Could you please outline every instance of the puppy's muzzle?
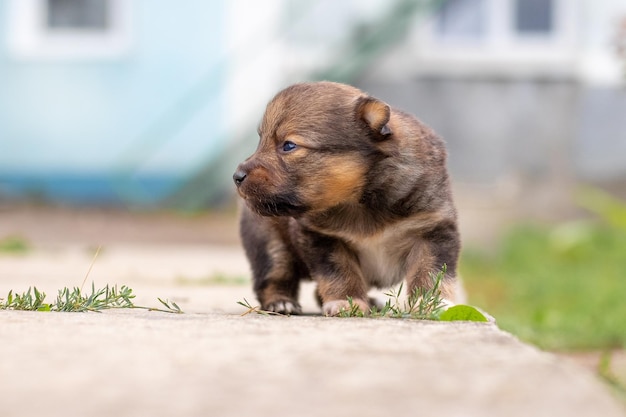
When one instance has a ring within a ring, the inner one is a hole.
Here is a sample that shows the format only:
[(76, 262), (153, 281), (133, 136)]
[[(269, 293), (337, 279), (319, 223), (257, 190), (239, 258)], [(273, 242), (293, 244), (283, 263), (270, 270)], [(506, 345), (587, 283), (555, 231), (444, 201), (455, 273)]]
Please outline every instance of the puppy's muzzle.
[(241, 186), (242, 182), (243, 183), (247, 176), (247, 172), (240, 168), (238, 168), (234, 174), (233, 179), (237, 187)]

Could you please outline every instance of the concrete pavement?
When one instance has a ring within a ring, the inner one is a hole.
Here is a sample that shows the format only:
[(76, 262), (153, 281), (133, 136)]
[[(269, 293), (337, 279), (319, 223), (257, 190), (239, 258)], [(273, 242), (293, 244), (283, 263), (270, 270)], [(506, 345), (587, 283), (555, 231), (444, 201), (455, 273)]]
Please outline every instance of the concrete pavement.
[[(245, 310), (235, 303), (245, 298), (254, 303), (249, 285), (239, 284), (249, 275), (243, 254), (237, 246), (127, 244), (105, 246), (95, 263), (87, 282), (129, 285), (137, 295), (136, 304), (158, 307), (157, 296), (177, 301), (187, 313), (179, 315), (139, 310), (113, 310), (102, 313), (55, 313), (0, 311), (0, 415), (5, 416), (247, 416), (378, 416), (382, 415), (459, 416), (625, 416), (623, 408), (591, 373), (569, 362), (525, 344), (491, 324), (425, 322), (391, 319), (346, 319), (318, 317), (309, 285), (301, 296), (307, 315), (302, 317), (240, 316)], [(23, 291), (33, 285), (47, 292), (50, 301), (61, 287), (80, 286), (91, 261), (93, 250), (80, 246), (41, 247), (26, 255), (0, 255), (0, 298), (10, 290)]]

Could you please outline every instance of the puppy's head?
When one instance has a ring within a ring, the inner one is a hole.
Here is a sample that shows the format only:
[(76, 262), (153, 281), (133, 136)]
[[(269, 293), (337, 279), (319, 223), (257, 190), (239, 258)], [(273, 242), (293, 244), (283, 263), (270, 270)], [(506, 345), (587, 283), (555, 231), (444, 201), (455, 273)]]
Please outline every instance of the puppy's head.
[(328, 82), (295, 84), (278, 93), (268, 104), (259, 129), (260, 140), (256, 152), (239, 165), (233, 177), (239, 193), (251, 209), (262, 215), (271, 216), (298, 216), (310, 211), (322, 211), (340, 204), (358, 201), (364, 186), (369, 168), (380, 156), (379, 144), (389, 138), (392, 134), (388, 124), (390, 117), (390, 109), (388, 105), (350, 86)]

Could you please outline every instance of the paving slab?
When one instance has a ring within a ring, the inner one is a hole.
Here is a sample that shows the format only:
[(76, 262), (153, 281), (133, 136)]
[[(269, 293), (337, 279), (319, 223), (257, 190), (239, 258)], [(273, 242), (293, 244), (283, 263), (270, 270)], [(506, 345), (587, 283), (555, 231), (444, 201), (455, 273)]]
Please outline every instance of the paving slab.
[[(205, 285), (211, 276), (238, 277), (248, 275), (248, 268), (240, 248), (234, 246), (146, 245), (108, 245), (97, 258), (88, 278), (99, 287), (106, 284), (131, 285), (140, 305), (157, 306), (156, 296), (177, 301), (187, 313), (181, 315), (139, 310), (112, 310), (102, 313), (72, 313), (0, 311), (0, 416), (253, 416), (378, 416), (385, 415), (456, 416), (625, 416), (624, 410), (601, 382), (581, 367), (525, 344), (490, 323), (444, 323), (393, 319), (323, 318), (313, 300), (312, 286), (305, 286), (302, 299), (307, 316), (281, 317), (247, 314), (236, 302), (245, 298), (254, 303), (250, 285)], [(23, 256), (0, 255), (0, 298), (10, 290), (23, 291), (34, 284), (54, 298), (57, 288), (80, 286), (92, 261), (93, 247), (69, 246), (39, 248)]]
[(133, 310), (116, 310), (100, 314), (16, 312), (0, 312), (0, 392), (3, 416), (247, 416), (317, 416), (321, 415), (372, 416), (388, 415), (487, 416), (624, 416), (623, 411), (602, 385), (583, 370), (523, 343), (491, 324), (430, 322), (387, 319), (349, 319), (314, 317), (276, 317), (206, 313), (172, 314)]

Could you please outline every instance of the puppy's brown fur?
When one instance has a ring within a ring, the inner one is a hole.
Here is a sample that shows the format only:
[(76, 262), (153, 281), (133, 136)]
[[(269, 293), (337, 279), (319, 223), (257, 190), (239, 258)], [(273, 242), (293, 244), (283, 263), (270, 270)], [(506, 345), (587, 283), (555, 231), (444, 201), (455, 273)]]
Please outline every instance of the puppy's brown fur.
[(460, 247), (456, 216), (451, 194), (444, 143), (434, 132), (412, 116), (397, 109), (350, 86), (328, 82), (295, 84), (278, 93), (268, 104), (259, 129), (260, 141), (256, 152), (239, 166), (234, 176), (239, 195), (245, 200), (241, 221), (241, 237), (252, 268), (255, 291), (263, 309), (285, 313), (299, 313), (298, 292), (300, 279), (313, 278), (318, 284), (318, 294), (325, 314), (334, 315), (347, 306), (348, 296), (365, 311), (369, 308), (367, 293), (371, 287), (388, 287), (406, 279), (408, 291), (433, 285), (429, 275), (447, 265), (447, 274), (441, 286), (444, 297), (453, 302), (455, 294), (457, 263)]

